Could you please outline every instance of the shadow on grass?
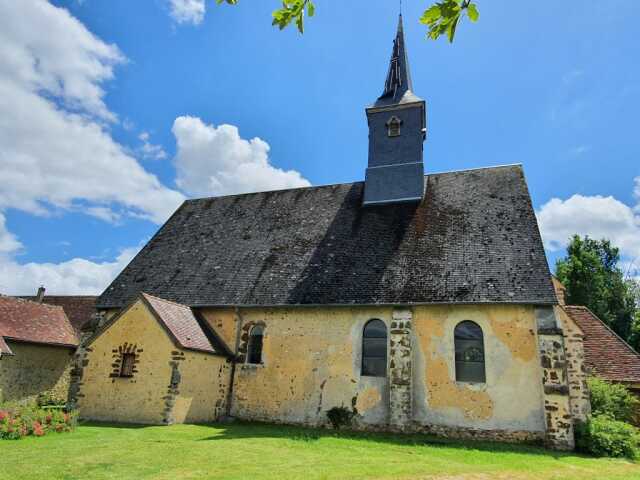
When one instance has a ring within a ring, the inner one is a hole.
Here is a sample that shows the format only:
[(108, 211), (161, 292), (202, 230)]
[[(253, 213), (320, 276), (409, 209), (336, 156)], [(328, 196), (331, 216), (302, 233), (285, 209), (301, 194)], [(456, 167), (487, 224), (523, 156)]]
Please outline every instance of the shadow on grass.
[(215, 424), (210, 426), (219, 429), (219, 434), (199, 439), (199, 441), (217, 441), (255, 438), (264, 438), (287, 439), (297, 441), (313, 442), (325, 438), (332, 438), (352, 440), (359, 440), (384, 444), (407, 446), (429, 446), (437, 448), (447, 448), (493, 452), (502, 452), (518, 454), (538, 455), (558, 459), (571, 456), (590, 457), (573, 452), (561, 452), (549, 450), (535, 444), (514, 444), (485, 441), (470, 441), (455, 440), (423, 434), (399, 434), (379, 432), (338, 431), (334, 430), (263, 423), (236, 422), (231, 424)]

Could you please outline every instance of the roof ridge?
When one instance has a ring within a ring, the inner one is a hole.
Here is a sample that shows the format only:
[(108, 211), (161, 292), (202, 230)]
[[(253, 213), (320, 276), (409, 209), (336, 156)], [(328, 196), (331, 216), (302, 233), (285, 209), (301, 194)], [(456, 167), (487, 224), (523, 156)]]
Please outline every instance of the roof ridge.
[[(360, 183), (364, 183), (364, 180), (355, 180), (357, 181), (332, 183), (299, 187), (294, 187), (282, 189), (266, 190), (254, 192), (247, 192), (224, 195), (190, 198), (184, 201), (185, 203), (202, 201), (213, 199), (229, 198), (263, 194), (268, 193), (273, 193), (288, 192), (297, 190), (316, 189), (341, 186), (346, 185), (352, 185)], [(468, 172), (480, 170), (498, 169), (517, 166), (522, 167), (523, 163), (514, 163), (512, 164), (504, 164), (489, 166), (468, 168), (464, 169), (434, 172), (426, 173), (423, 177), (427, 178), (434, 175), (438, 175)]]
[(46, 308), (53, 309), (61, 309), (66, 317), (63, 307), (56, 305), (49, 304), (35, 301), (28, 299), (8, 295), (0, 294), (0, 299), (4, 298), (14, 300), (19, 303), (24, 303), (36, 305), (39, 305)]
[(185, 308), (191, 309), (191, 307), (187, 305), (176, 302), (159, 297), (145, 292), (140, 292), (140, 296), (141, 295), (154, 299), (167, 303), (175, 305), (180, 307)]

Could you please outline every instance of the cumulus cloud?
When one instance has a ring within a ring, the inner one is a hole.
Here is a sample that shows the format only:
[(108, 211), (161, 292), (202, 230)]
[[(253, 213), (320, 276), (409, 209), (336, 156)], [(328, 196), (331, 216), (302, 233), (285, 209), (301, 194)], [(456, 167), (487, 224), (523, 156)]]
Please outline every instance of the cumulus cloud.
[(182, 116), (175, 120), (172, 130), (177, 142), (177, 152), (175, 160), (177, 172), (177, 185), (190, 194), (196, 196), (213, 196), (310, 186), (310, 182), (294, 169), (286, 171), (275, 167), (270, 163), (268, 153), (270, 148), (268, 144), (259, 138), (248, 140), (241, 138), (237, 127), (230, 125), (215, 126), (206, 124), (196, 117)]
[(170, 0), (170, 14), (175, 21), (179, 24), (189, 24), (198, 25), (203, 21), (206, 11), (205, 0)]
[(146, 171), (126, 150), (111, 137), (107, 126), (118, 118), (105, 104), (103, 83), (114, 77), (114, 67), (126, 60), (116, 46), (107, 44), (95, 36), (67, 11), (40, 0), (0, 0), (0, 146), (0, 209), (14, 208), (36, 214), (46, 214), (53, 208), (78, 210), (80, 203), (91, 208), (100, 207), (104, 219), (106, 209), (116, 205), (125, 212), (161, 223), (171, 214), (184, 198), (182, 194), (163, 185), (156, 176)]
[[(538, 220), (545, 247), (550, 251), (557, 251), (565, 248), (573, 234), (586, 235), (596, 239), (607, 238), (620, 248), (623, 257), (632, 258), (640, 258), (640, 212), (637, 207), (631, 207), (613, 197), (574, 195), (566, 200), (554, 198), (542, 206), (537, 213)], [(636, 178), (636, 194), (638, 194), (639, 180)]]
[(157, 144), (152, 144), (150, 141), (150, 134), (147, 132), (143, 132), (137, 137), (143, 142), (142, 145), (138, 150), (141, 154), (142, 158), (147, 159), (159, 160), (167, 158), (167, 155), (162, 146)]
[(0, 256), (0, 293), (12, 295), (23, 295), (32, 294), (38, 286), (42, 285), (46, 286), (48, 294), (96, 295), (102, 293), (118, 273), (128, 264), (138, 251), (138, 248), (129, 248), (121, 251), (114, 261), (106, 262), (95, 262), (80, 258), (75, 258), (71, 260), (59, 263), (32, 263), (20, 264), (8, 258)]

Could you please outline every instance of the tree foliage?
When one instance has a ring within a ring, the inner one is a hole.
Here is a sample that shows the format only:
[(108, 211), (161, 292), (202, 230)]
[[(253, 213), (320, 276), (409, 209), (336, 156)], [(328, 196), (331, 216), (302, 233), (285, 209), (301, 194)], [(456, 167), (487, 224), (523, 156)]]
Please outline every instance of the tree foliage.
[(567, 304), (586, 306), (624, 339), (631, 340), (635, 327), (640, 338), (640, 312), (637, 295), (640, 291), (633, 280), (625, 278), (624, 273), (619, 266), (620, 258), (619, 249), (611, 245), (610, 241), (605, 239), (599, 240), (574, 235), (567, 249), (567, 256), (556, 262), (556, 275), (566, 288)]
[[(476, 2), (469, 0), (442, 0), (432, 5), (426, 9), (420, 18), (420, 22), (428, 27), (427, 37), (434, 40), (444, 36), (448, 37), (449, 42), (453, 42), (458, 24), (466, 16), (471, 22), (476, 22), (479, 17), (479, 13)], [(282, 0), (282, 7), (272, 12), (272, 25), (276, 26), (281, 30), (294, 23), (300, 33), (304, 33), (304, 25), (305, 17), (313, 18), (316, 8), (315, 3), (311, 0)], [(239, 0), (216, 0), (217, 5), (224, 3), (235, 6)]]

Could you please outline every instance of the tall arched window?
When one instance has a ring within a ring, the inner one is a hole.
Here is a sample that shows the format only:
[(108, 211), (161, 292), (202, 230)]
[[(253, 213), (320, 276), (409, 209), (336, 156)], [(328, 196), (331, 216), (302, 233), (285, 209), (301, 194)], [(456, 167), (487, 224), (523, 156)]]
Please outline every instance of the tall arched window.
[(251, 329), (248, 342), (247, 363), (252, 364), (262, 364), (262, 353), (263, 345), (264, 327), (261, 325), (256, 325)]
[(456, 381), (464, 382), (474, 382), (483, 383), (486, 381), (485, 370), (485, 362), (483, 338), (482, 330), (479, 325), (471, 321), (463, 321), (456, 326), (454, 334), (455, 350)]
[(387, 329), (385, 323), (378, 319), (373, 319), (366, 323), (363, 332), (362, 357), (362, 362), (361, 375), (366, 376), (370, 376), (385, 377), (387, 368)]

